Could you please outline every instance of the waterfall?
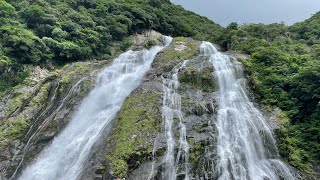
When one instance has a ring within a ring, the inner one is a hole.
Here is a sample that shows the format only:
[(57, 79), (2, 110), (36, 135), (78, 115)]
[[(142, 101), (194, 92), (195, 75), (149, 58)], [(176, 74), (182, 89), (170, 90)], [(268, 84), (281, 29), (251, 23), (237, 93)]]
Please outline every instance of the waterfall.
[[(181, 97), (178, 91), (179, 85), (178, 74), (180, 69), (186, 65), (187, 61), (185, 61), (174, 68), (172, 73), (169, 77), (165, 78), (163, 77), (163, 86), (164, 91), (162, 112), (165, 125), (165, 131), (167, 142), (167, 148), (166, 153), (164, 159), (164, 168), (165, 170), (162, 178), (165, 180), (176, 180), (178, 175), (181, 179), (182, 176), (185, 180), (189, 180), (189, 165), (188, 161), (189, 155), (189, 145), (186, 138), (186, 129), (183, 114), (181, 110)], [(179, 132), (179, 138), (177, 143), (174, 137), (174, 124), (178, 124)], [(177, 148), (177, 154), (175, 158), (175, 151)]]
[(165, 46), (153, 46), (150, 50), (134, 51), (128, 51), (116, 58), (112, 64), (101, 71), (97, 78), (95, 87), (84, 100), (77, 112), (74, 113), (73, 117), (65, 128), (53, 141), (49, 146), (42, 151), (37, 159), (23, 171), (20, 180), (71, 180), (78, 179), (84, 165), (90, 155), (90, 151), (94, 144), (101, 136), (103, 131), (115, 117), (126, 97), (136, 88), (141, 84), (143, 77), (150, 67), (153, 60), (157, 53), (170, 43), (172, 38), (168, 37), (164, 37), (164, 42)]
[(293, 174), (292, 169), (279, 160), (279, 157), (272, 131), (266, 122), (264, 117), (250, 100), (246, 91), (247, 87), (243, 75), (241, 63), (233, 59), (228, 56), (218, 52), (212, 44), (207, 42), (203, 42), (200, 47), (201, 55), (208, 59), (213, 66), (215, 70), (214, 74), (219, 88), (218, 95), (218, 109), (217, 120), (215, 124), (217, 135), (217, 140), (216, 144), (217, 152), (217, 159), (212, 160), (214, 165), (212, 171), (215, 172), (215, 179), (224, 180), (278, 180), (282, 179), (289, 180), (293, 180), (297, 178)]

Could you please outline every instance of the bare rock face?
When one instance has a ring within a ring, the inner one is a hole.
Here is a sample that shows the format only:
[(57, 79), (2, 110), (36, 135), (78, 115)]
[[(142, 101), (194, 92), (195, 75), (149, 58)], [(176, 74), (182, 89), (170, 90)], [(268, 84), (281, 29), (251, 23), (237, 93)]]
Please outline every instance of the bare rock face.
[(174, 45), (174, 50), (177, 51), (181, 51), (179, 52), (184, 51), (185, 51), (189, 49), (187, 45), (187, 42), (183, 42), (179, 41), (181, 42), (176, 42)]
[(147, 31), (142, 34), (139, 34), (134, 37), (134, 43), (136, 46), (140, 46), (144, 44), (146, 42), (150, 40), (157, 40), (162, 37), (162, 34), (153, 30), (149, 30), (151, 31)]
[(147, 31), (141, 34), (138, 34), (134, 36), (133, 45), (134, 43), (134, 49), (137, 49), (145, 47), (149, 47), (153, 45), (160, 44), (162, 39), (162, 34), (153, 30), (149, 30), (151, 31)]
[(28, 78), (27, 79), (27, 80), (35, 82), (34, 83), (34, 84), (38, 83), (42, 80), (49, 76), (49, 70), (45, 69), (40, 68), (42, 67), (36, 66), (32, 71), (32, 75)]
[(280, 122), (283, 117), (281, 116), (284, 116), (280, 113), (282, 113), (281, 109), (277, 108), (274, 108), (271, 112), (268, 119), (270, 120), (269, 124), (272, 129), (277, 129), (281, 128), (280, 126)]

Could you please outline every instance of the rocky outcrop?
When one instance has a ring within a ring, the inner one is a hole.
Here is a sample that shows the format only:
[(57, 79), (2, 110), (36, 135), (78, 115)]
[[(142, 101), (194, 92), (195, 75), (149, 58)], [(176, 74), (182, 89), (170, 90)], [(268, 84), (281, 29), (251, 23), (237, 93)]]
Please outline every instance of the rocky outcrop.
[(61, 69), (50, 72), (48, 70), (35, 67), (31, 76), (18, 86), (1, 98), (1, 107), (0, 112), (1, 116), (0, 127), (0, 171), (3, 178), (15, 177), (25, 165), (29, 163), (54, 137), (64, 126), (69, 120), (72, 113), (82, 101), (94, 84), (95, 74), (106, 62), (80, 62), (67, 65)]
[(148, 48), (155, 45), (159, 44), (161, 42), (162, 38), (163, 35), (160, 33), (153, 30), (149, 30), (151, 31), (147, 31), (142, 34), (138, 34), (134, 36), (133, 41), (134, 46), (130, 47), (135, 50), (137, 49)]

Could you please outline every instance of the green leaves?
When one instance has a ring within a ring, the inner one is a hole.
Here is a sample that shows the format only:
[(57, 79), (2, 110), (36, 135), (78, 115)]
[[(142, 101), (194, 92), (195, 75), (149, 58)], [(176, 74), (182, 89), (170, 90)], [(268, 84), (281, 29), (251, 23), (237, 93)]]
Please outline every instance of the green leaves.
[(12, 57), (15, 61), (23, 63), (38, 62), (44, 58), (46, 56), (42, 55), (47, 51), (47, 49), (45, 45), (34, 33), (19, 26), (13, 26), (9, 25), (7, 26), (1, 26), (0, 29), (0, 42), (4, 48), (4, 53)]
[(8, 3), (4, 0), (0, 0), (0, 18), (8, 18), (12, 17), (16, 14), (15, 9), (12, 5)]
[[(71, 61), (104, 56), (112, 43), (112, 41), (123, 41), (127, 36), (147, 30), (154, 29), (169, 35), (194, 36), (200, 40), (217, 39), (222, 28), (205, 18), (196, 15), (170, 3), (168, 0), (149, 0), (109, 1), (105, 0), (93, 1), (84, 0), (80, 1), (71, 0), (65, 1), (52, 0), (50, 1), (37, 0), (27, 3), (25, 0), (22, 4), (15, 1), (10, 1), (11, 5), (5, 1), (0, 0), (0, 23), (0, 28), (2, 39), (0, 43), (5, 47), (4, 55), (19, 63), (41, 63), (42, 61), (53, 60), (59, 62)], [(16, 12), (14, 6), (19, 10)]]
[(310, 45), (316, 44), (320, 44), (320, 12), (318, 12), (310, 18), (303, 22), (294, 24), (294, 25), (290, 27), (290, 30), (295, 34), (293, 34), (295, 39), (299, 40), (300, 39), (304, 39)]

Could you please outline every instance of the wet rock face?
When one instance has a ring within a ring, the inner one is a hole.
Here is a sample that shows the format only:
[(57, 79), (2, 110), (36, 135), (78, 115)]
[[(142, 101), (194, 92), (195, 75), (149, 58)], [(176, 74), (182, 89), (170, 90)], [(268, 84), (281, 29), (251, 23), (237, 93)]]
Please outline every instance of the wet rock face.
[(216, 90), (216, 86), (214, 80), (213, 72), (214, 70), (211, 64), (202, 64), (197, 66), (196, 64), (191, 64), (190, 62), (190, 65), (179, 72), (179, 82), (182, 84), (181, 89), (182, 91), (188, 89), (192, 89), (199, 90), (205, 92), (213, 92)]
[[(77, 62), (66, 65), (60, 69), (50, 71), (39, 67), (35, 67), (30, 71), (34, 73), (21, 84), (15, 87), (12, 91), (4, 93), (0, 98), (0, 179), (14, 177), (29, 163), (36, 157), (39, 153), (64, 127), (70, 119), (74, 111), (77, 110), (83, 99), (94, 86), (95, 77), (102, 67), (106, 66), (112, 59), (101, 61)], [(142, 34), (132, 37), (133, 44), (131, 48), (138, 49), (161, 43), (159, 38), (163, 35), (154, 31), (148, 31)], [(90, 179), (102, 177), (101, 173), (103, 167), (96, 165), (100, 163), (95, 163), (87, 166), (94, 171), (91, 176), (87, 176)], [(99, 156), (97, 161), (105, 158), (105, 153), (103, 157)], [(103, 143), (97, 143), (101, 148)], [(115, 55), (120, 52), (114, 52)]]
[(0, 127), (0, 175), (7, 178), (14, 177), (24, 168), (26, 164), (30, 163), (39, 153), (54, 137), (64, 126), (68, 122), (73, 111), (75, 110), (92, 87), (95, 74), (94, 70), (99, 69), (104, 62), (81, 62), (68, 65), (59, 70), (50, 72), (35, 66), (32, 76), (25, 80), (26, 81), (14, 88), (11, 92), (7, 92), (0, 101), (0, 112), (1, 116)]
[[(198, 46), (200, 43), (188, 38), (175, 38), (169, 47), (158, 54), (152, 65), (152, 68), (145, 78), (145, 82), (128, 97), (120, 111), (118, 117), (110, 135), (106, 138), (104, 150), (100, 148), (99, 153), (104, 152), (105, 156), (105, 161), (97, 162), (104, 170), (102, 179), (108, 179), (111, 173), (113, 177), (124, 177), (127, 179), (162, 179), (162, 174), (164, 170), (163, 161), (166, 149), (166, 140), (164, 121), (162, 116), (163, 90), (163, 77), (170, 76), (172, 69), (180, 63), (186, 60), (188, 61), (187, 65), (179, 73), (180, 87), (178, 91), (181, 96), (181, 105), (187, 130), (187, 140), (190, 145), (190, 163), (193, 169), (191, 173), (194, 178), (200, 174), (204, 174), (206, 170), (205, 164), (209, 158), (214, 158), (214, 155), (210, 156), (205, 156), (206, 152), (210, 149), (214, 141), (214, 131), (213, 122), (215, 121), (216, 101), (214, 93), (217, 89), (214, 81), (213, 68), (211, 64), (198, 57)], [(173, 127), (174, 134), (179, 135), (179, 128), (175, 121)], [(185, 177), (179, 176), (182, 180)]]

